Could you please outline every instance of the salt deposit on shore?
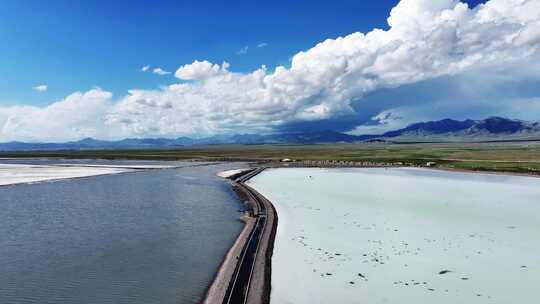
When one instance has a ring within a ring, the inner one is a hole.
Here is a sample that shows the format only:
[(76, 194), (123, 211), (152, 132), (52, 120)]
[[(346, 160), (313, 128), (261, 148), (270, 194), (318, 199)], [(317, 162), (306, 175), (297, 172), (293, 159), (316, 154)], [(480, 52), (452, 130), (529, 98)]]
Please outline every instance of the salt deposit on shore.
[(540, 178), (448, 172), (408, 168), (386, 169), (311, 169), (269, 169), (247, 183), (273, 202), (278, 214), (279, 220), (272, 264), (272, 284), (271, 303), (536, 303), (540, 272)]
[(219, 172), (216, 175), (223, 178), (227, 178), (245, 171), (248, 171), (252, 169), (247, 168), (245, 169), (238, 169), (230, 170)]
[(73, 166), (55, 166), (15, 164), (0, 164), (0, 186), (23, 183), (28, 183), (62, 179), (74, 178), (109, 174), (113, 174), (133, 171), (130, 169), (110, 167)]
[(109, 165), (87, 164), (59, 164), (61, 165), (56, 165), (54, 166), (76, 167), (84, 167), (105, 168), (113, 168), (134, 169), (164, 169), (177, 168), (180, 166), (160, 165), (130, 165), (132, 164), (126, 165)]

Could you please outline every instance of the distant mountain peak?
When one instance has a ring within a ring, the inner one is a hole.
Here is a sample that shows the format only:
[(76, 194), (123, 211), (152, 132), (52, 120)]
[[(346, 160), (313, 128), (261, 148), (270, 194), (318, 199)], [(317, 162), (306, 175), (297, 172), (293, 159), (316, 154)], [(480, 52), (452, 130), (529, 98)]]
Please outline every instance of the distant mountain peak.
[(381, 135), (350, 135), (331, 130), (269, 134), (264, 135), (260, 134), (215, 135), (210, 137), (194, 139), (188, 137), (168, 138), (128, 138), (115, 141), (101, 140), (88, 137), (80, 140), (63, 143), (30, 143), (18, 142), (0, 143), (0, 151), (31, 150), (51, 150), (112, 149), (167, 149), (198, 145), (241, 144), (309, 144), (332, 143), (349, 143), (365, 141), (381, 143), (386, 141), (403, 142), (428, 142), (432, 141), (445, 142), (507, 140), (540, 140), (540, 124), (536, 122), (529, 122), (495, 116), (480, 120), (458, 120), (447, 118), (440, 120), (414, 123), (402, 129), (387, 132)]
[(524, 129), (527, 127), (527, 123), (522, 121), (493, 116), (477, 122), (474, 127), (480, 130), (485, 130), (491, 133), (514, 133)]
[(432, 138), (443, 141), (450, 138), (454, 141), (465, 140), (483, 139), (487, 140), (492, 139), (504, 139), (505, 135), (509, 139), (514, 139), (521, 138), (525, 139), (530, 138), (540, 138), (540, 127), (537, 122), (533, 123), (524, 121), (495, 116), (480, 120), (474, 120), (468, 119), (464, 120), (444, 119), (436, 121), (421, 122), (412, 124), (404, 128), (397, 130), (388, 132), (382, 135), (383, 137), (394, 138), (406, 138), (419, 140)]
[(382, 135), (385, 137), (394, 137), (399, 136), (405, 133), (421, 133), (440, 134), (468, 129), (474, 125), (475, 121), (468, 119), (463, 121), (455, 120), (447, 118), (442, 120), (436, 121), (421, 122), (412, 124), (402, 129), (397, 130), (388, 132)]

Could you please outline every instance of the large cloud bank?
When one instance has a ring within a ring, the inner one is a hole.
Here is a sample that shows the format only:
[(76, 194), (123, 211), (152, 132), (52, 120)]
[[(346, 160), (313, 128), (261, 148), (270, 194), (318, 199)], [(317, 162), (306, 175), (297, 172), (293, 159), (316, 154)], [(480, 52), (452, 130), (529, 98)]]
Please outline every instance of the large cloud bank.
[(349, 115), (361, 111), (364, 96), (380, 89), (394, 88), (439, 77), (456, 75), (472, 70), (522, 62), (537, 57), (540, 40), (540, 0), (492, 0), (473, 9), (456, 0), (403, 0), (390, 12), (388, 30), (375, 29), (365, 34), (357, 32), (344, 37), (323, 41), (307, 51), (299, 52), (293, 57), (289, 68), (279, 66), (272, 72), (263, 67), (249, 73), (236, 73), (231, 71), (228, 63), (217, 64), (206, 61), (197, 61), (180, 67), (174, 75), (179, 79), (177, 84), (154, 90), (132, 90), (125, 96), (113, 101), (110, 93), (97, 88), (85, 93), (74, 93), (63, 100), (43, 108), (29, 107), (0, 108), (0, 140), (65, 140), (91, 136), (103, 138), (154, 136), (205, 135), (222, 133), (269, 132), (285, 124), (304, 121), (317, 121)]

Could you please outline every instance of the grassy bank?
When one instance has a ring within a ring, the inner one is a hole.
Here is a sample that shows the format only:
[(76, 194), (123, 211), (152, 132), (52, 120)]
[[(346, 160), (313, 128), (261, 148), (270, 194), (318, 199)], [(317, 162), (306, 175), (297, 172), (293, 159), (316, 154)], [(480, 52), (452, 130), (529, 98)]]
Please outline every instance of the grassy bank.
[(300, 160), (340, 160), (361, 162), (365, 161), (380, 162), (400, 162), (418, 164), (424, 164), (428, 161), (435, 161), (438, 166), (452, 168), (468, 170), (513, 172), (518, 173), (535, 173), (540, 172), (540, 142), (517, 142), (515, 143), (481, 143), (459, 144), (352, 144), (296, 145), (224, 145), (155, 150), (104, 150), (70, 151), (56, 151), (0, 152), (0, 157), (50, 157), (83, 158), (174, 160), (187, 159), (233, 161), (275, 161), (285, 158)]

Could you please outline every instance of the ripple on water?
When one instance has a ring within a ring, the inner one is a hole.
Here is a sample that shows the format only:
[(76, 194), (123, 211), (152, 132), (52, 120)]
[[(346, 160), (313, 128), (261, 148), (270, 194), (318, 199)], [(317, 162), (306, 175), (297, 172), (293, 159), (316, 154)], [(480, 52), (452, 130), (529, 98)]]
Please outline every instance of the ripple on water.
[(117, 175), (103, 176), (28, 185), (0, 187), (1, 210), (0, 215), (0, 270), (0, 304), (94, 303), (107, 304), (199, 303), (220, 263), (242, 226), (238, 219), (239, 203), (227, 182), (216, 176), (216, 172), (234, 168), (237, 164), (157, 170)]

